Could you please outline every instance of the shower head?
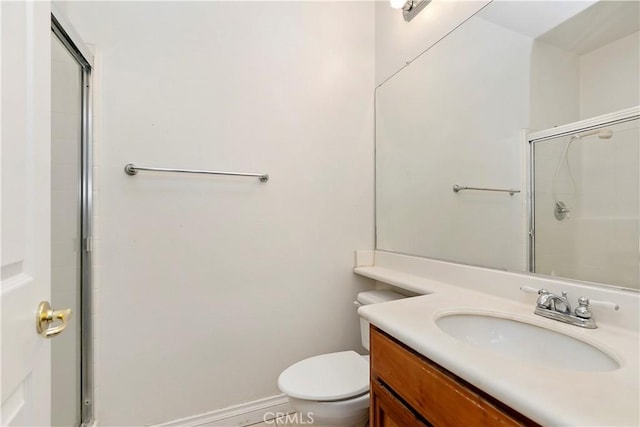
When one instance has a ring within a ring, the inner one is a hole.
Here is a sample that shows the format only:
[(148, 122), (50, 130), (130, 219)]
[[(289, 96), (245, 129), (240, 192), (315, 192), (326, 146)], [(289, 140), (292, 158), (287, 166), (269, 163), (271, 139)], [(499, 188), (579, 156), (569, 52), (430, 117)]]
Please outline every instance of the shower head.
[(575, 138), (579, 138), (581, 139), (590, 136), (597, 135), (599, 139), (610, 139), (613, 135), (613, 131), (610, 129), (604, 128), (602, 129), (598, 129), (581, 133), (579, 134), (574, 135)]

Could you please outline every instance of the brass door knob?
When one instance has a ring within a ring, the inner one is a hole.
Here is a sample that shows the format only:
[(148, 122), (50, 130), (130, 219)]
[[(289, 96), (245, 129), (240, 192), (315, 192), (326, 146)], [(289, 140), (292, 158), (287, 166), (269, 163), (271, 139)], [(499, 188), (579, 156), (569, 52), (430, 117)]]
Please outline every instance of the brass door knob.
[[(48, 301), (44, 301), (39, 304), (36, 315), (36, 326), (37, 332), (45, 338), (50, 338), (59, 334), (66, 328), (71, 317), (71, 309), (53, 310)], [(60, 324), (56, 326), (50, 327), (50, 325), (56, 321), (60, 321)]]

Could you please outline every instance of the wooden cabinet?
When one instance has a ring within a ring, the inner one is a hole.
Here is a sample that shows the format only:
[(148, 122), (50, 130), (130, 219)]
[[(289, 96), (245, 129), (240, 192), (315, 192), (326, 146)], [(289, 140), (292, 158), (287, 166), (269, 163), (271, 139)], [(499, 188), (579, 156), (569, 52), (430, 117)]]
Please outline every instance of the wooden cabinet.
[(399, 427), (422, 426), (428, 426), (418, 416), (401, 401), (396, 397), (385, 387), (376, 381), (372, 381), (370, 392), (371, 399), (370, 414), (370, 427)]
[(372, 326), (370, 339), (371, 357), (371, 396), (370, 423), (371, 427), (414, 427), (430, 426), (533, 426), (537, 424), (449, 372), (423, 356), (418, 354), (383, 332)]

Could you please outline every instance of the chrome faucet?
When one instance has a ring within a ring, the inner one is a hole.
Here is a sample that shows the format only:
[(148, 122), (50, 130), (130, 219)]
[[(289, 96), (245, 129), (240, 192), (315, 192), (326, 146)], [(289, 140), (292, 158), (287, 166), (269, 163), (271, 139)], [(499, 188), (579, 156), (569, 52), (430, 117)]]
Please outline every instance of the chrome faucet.
[(548, 318), (584, 328), (593, 329), (598, 328), (589, 309), (589, 300), (584, 297), (578, 299), (579, 306), (573, 312), (570, 303), (567, 297), (567, 293), (563, 291), (561, 296), (552, 293), (545, 289), (540, 289), (538, 292), (539, 296), (536, 303), (535, 314)]
[(573, 312), (565, 291), (560, 295), (555, 294), (545, 289), (538, 289), (527, 286), (521, 286), (519, 289), (526, 293), (534, 293), (539, 295), (536, 304), (534, 314), (580, 327), (591, 329), (597, 328), (590, 309), (590, 305), (614, 310), (619, 310), (619, 305), (614, 302), (593, 300), (585, 297), (578, 298), (578, 305)]
[[(539, 297), (537, 301), (537, 307), (547, 310), (551, 310), (554, 312), (570, 315), (572, 314), (570, 302), (568, 300), (567, 296), (567, 292), (562, 292), (562, 297), (547, 291), (548, 290), (543, 289), (539, 291)], [(561, 305), (558, 308), (558, 302)]]

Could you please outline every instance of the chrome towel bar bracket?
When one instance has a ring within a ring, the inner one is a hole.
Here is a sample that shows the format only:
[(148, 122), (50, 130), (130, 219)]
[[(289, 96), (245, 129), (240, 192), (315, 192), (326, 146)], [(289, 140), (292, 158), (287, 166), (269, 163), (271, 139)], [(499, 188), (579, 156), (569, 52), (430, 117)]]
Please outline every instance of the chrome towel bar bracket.
[(505, 189), (483, 188), (479, 187), (461, 186), (457, 184), (456, 183), (453, 187), (453, 192), (458, 193), (459, 191), (468, 190), (485, 191), (502, 192), (506, 192), (510, 194), (512, 196), (516, 193), (520, 193), (520, 190), (509, 189)]
[(187, 169), (163, 168), (146, 167), (136, 166), (130, 162), (129, 164), (125, 165), (124, 170), (126, 174), (132, 176), (137, 175), (139, 171), (167, 172), (182, 173), (204, 174), (215, 175), (239, 176), (250, 177), (257, 177), (262, 182), (267, 182), (269, 179), (269, 174), (249, 173), (229, 172)]

